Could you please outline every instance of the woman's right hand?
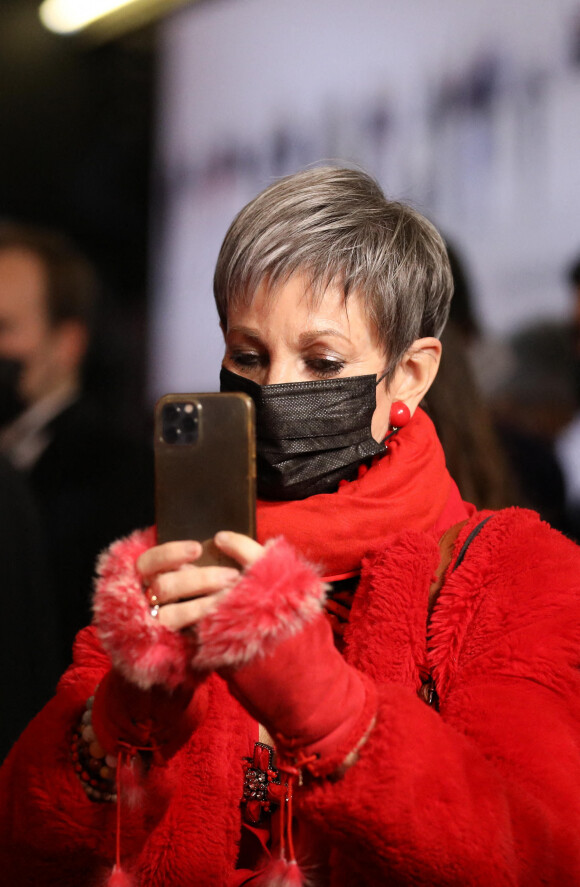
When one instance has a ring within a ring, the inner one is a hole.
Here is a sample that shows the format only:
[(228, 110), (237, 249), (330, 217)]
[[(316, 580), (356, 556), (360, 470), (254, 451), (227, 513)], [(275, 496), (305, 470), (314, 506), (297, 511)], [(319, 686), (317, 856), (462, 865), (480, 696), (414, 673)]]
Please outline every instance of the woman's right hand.
[(202, 554), (202, 545), (196, 541), (174, 541), (155, 546), (140, 555), (137, 561), (137, 568), (151, 605), (159, 605), (158, 621), (167, 628), (178, 630), (194, 625), (215, 607), (215, 594), (234, 585), (239, 580), (242, 568), (249, 565), (263, 555), (263, 547), (248, 537), (236, 533), (223, 532), (217, 534), (214, 541), (218, 548), (240, 563), (240, 569), (222, 566), (197, 566), (196, 562)]

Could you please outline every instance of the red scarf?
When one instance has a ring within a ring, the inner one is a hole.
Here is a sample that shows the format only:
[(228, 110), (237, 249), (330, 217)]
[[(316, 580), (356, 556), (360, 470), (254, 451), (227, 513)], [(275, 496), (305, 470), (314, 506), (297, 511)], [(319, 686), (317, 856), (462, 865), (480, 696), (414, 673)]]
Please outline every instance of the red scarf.
[(310, 560), (321, 565), (327, 580), (336, 579), (359, 572), (363, 556), (392, 533), (404, 528), (432, 532), (437, 539), (452, 525), (467, 518), (474, 508), (462, 502), (458, 489), (448, 473), (442, 448), (432, 422), (421, 409), (417, 409), (411, 422), (389, 441), (387, 455), (374, 460), (370, 468), (362, 465), (356, 480), (342, 482), (336, 493), (315, 495), (302, 500), (283, 502), (259, 501), (257, 515), (258, 540), (262, 542), (283, 534)]

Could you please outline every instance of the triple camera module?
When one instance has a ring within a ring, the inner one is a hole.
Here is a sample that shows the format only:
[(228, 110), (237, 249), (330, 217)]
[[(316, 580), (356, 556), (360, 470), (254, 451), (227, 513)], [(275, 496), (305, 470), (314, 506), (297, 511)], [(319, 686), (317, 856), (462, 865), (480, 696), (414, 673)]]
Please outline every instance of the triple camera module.
[(190, 445), (196, 442), (198, 438), (199, 419), (197, 406), (190, 402), (175, 402), (163, 405), (162, 416), (162, 437), (165, 443), (175, 445)]

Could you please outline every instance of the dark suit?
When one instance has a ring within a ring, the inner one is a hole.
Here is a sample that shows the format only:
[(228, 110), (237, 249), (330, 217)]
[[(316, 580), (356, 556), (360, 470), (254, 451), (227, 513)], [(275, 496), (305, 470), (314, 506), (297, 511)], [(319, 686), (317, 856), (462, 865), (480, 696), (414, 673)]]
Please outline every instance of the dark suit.
[(78, 630), (90, 621), (90, 606), (95, 562), (99, 553), (113, 540), (154, 521), (153, 467), (152, 450), (123, 436), (110, 426), (110, 420), (85, 400), (81, 398), (55, 418), (48, 427), (52, 440), (29, 473), (29, 482), (41, 515), (47, 543), (62, 654), (67, 665), (70, 660), (73, 639)]
[(0, 457), (0, 552), (2, 583), (0, 618), (0, 762), (28, 722), (40, 709), (53, 693), (64, 664), (61, 657), (61, 644), (57, 629), (56, 612), (46, 563), (43, 534), (37, 510), (24, 478)]

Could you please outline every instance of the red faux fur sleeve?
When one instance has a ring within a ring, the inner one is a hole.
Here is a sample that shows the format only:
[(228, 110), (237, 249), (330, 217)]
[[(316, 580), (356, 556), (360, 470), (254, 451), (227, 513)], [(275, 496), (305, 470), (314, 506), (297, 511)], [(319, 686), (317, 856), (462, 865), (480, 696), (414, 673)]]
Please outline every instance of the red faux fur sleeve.
[(296, 633), (319, 614), (324, 604), (325, 588), (315, 568), (304, 560), (283, 537), (268, 543), (265, 555), (243, 573), (235, 585), (215, 595), (215, 608), (196, 625), (195, 631), (172, 631), (153, 618), (136, 567), (138, 556), (156, 543), (155, 529), (136, 532), (114, 544), (100, 558), (97, 567), (98, 576), (93, 606), (98, 635), (114, 666), (128, 679), (144, 690), (158, 683), (172, 689), (184, 681), (188, 668), (205, 671), (227, 666), (236, 667), (246, 664), (257, 656), (267, 655), (277, 644)]
[(138, 556), (157, 543), (155, 528), (149, 528), (119, 540), (101, 555), (97, 564), (97, 578), (93, 603), (94, 618), (99, 639), (114, 665), (127, 679), (145, 690), (158, 683), (172, 689), (184, 681), (195, 646), (193, 635), (168, 629), (150, 616), (150, 605), (145, 595), (136, 564)]
[(266, 544), (266, 553), (245, 572), (238, 583), (216, 596), (216, 609), (209, 613), (197, 626), (198, 648), (193, 660), (194, 666), (201, 669), (235, 668), (246, 665), (255, 658), (266, 656), (282, 641), (294, 635), (320, 614), (324, 604), (326, 589), (314, 567), (301, 557), (283, 537)]

